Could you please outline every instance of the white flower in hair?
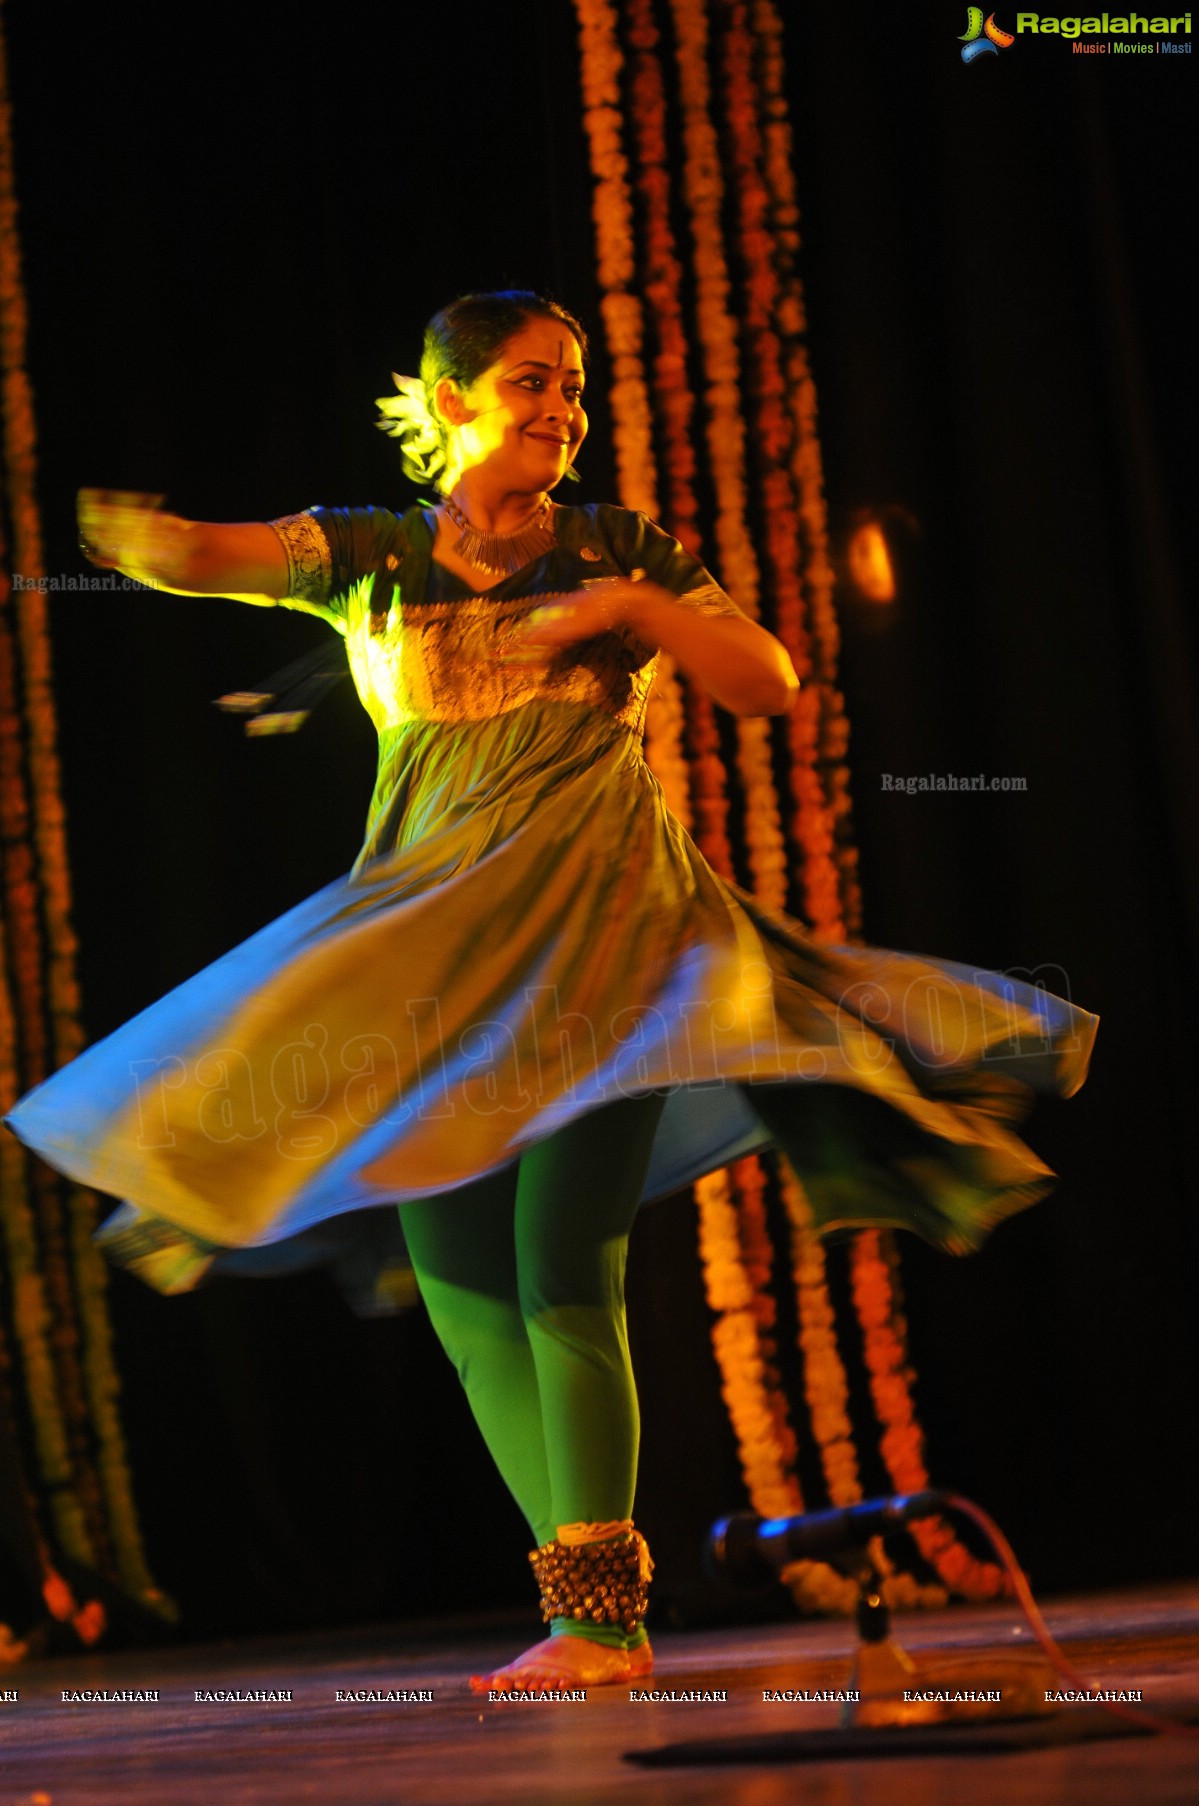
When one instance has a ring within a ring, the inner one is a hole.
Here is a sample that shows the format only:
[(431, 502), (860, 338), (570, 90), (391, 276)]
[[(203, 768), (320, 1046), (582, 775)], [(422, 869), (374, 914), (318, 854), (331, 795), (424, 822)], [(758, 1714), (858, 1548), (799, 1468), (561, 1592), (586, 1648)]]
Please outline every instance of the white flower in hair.
[(403, 460), (409, 475), (419, 482), (428, 482), (443, 468), (445, 459), (442, 434), (428, 406), (423, 382), (418, 378), (402, 376), (393, 372), (392, 377), (398, 393), (375, 400), (381, 416), (375, 423), (379, 429), (400, 440)]

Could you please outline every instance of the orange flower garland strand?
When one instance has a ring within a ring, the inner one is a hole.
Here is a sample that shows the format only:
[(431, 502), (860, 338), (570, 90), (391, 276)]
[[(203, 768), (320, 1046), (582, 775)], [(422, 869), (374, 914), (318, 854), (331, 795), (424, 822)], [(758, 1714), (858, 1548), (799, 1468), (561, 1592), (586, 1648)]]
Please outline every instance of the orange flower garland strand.
[[(813, 1432), (819, 1446), (830, 1503), (846, 1507), (861, 1501), (862, 1493), (856, 1448), (848, 1410), (849, 1392), (846, 1371), (837, 1345), (834, 1313), (828, 1291), (825, 1252), (814, 1230), (810, 1204), (789, 1162), (779, 1156), (780, 1185), (790, 1226), (805, 1390)], [(874, 1538), (868, 1550), (882, 1581), (883, 1596), (891, 1607), (941, 1607), (947, 1600), (944, 1586), (923, 1584), (893, 1565), (880, 1539)]]
[[(712, 1331), (713, 1346), (722, 1377), (722, 1393), (738, 1445), (741, 1469), (752, 1508), (764, 1518), (802, 1514), (805, 1504), (795, 1469), (797, 1449), (773, 1360), (776, 1346), (763, 1329), (773, 1325), (773, 1306), (765, 1283), (756, 1291), (745, 1245), (747, 1216), (743, 1198), (735, 1204), (728, 1170), (708, 1175), (694, 1186), (699, 1212), (699, 1242), (707, 1300), (717, 1319)], [(781, 1576), (798, 1605), (814, 1612), (852, 1611), (857, 1588), (828, 1563), (806, 1560), (787, 1565)], [(769, 1280), (770, 1244), (753, 1249), (756, 1225), (750, 1215), (750, 1252), (756, 1252)], [(738, 1168), (758, 1164), (739, 1161)]]
[[(610, 0), (575, 0), (579, 22), (584, 121), (595, 182), (593, 204), (602, 313), (614, 373), (610, 395), (619, 495), (624, 506), (657, 518), (657, 486), (649, 394), (642, 362), (644, 327), (641, 299), (631, 290), (635, 275), (633, 210), (623, 144), (621, 74), (624, 59), (618, 36), (616, 11)], [(647, 759), (663, 786), (668, 805), (686, 827), (692, 820), (687, 763), (682, 751), (683, 701), (671, 659), (660, 655), (646, 717)]]
[(696, 403), (687, 375), (688, 344), (683, 307), (684, 274), (677, 252), (671, 217), (672, 180), (669, 162), (666, 95), (661, 62), (657, 52), (660, 39), (652, 0), (626, 0), (627, 36), (630, 48), (630, 127), (637, 158), (636, 190), (640, 204), (643, 248), (641, 285), (653, 324), (657, 349), (653, 361), (653, 393), (663, 441), (667, 525), (689, 552), (701, 559), (704, 551), (695, 485), (698, 464), (691, 437)]
[[(787, 379), (781, 390), (791, 393), (795, 438), (792, 466), (808, 548), (803, 580), (810, 600), (815, 662), (820, 678), (821, 714), (793, 715), (792, 749), (800, 739), (800, 755), (792, 764), (801, 816), (820, 856), (816, 893), (807, 892), (814, 925), (838, 939), (840, 926), (831, 913), (835, 897), (849, 934), (857, 931), (862, 916), (856, 851), (849, 833), (848, 730), (842, 695), (834, 688), (839, 642), (814, 389), (804, 337), (805, 311), (796, 261), (799, 239), (790, 127), (787, 117), (781, 48), (782, 26), (773, 0), (752, 0), (754, 41), (749, 37), (747, 0), (723, 0), (729, 17), (727, 64), (742, 194), (743, 245), (748, 266), (759, 264), (766, 244), (773, 244), (779, 275), (774, 297), (787, 342)], [(899, 1272), (893, 1233), (879, 1230), (854, 1238), (855, 1302), (888, 1296), (886, 1320), (860, 1318), (869, 1355), (886, 1362), (886, 1381), (871, 1378), (876, 1407), (886, 1428), (882, 1450), (901, 1459), (901, 1470), (888, 1469), (901, 1491), (929, 1483), (901, 1481), (899, 1473), (925, 1472), (919, 1453), (923, 1443), (911, 1397), (905, 1326), (889, 1280)], [(912, 1537), (943, 1580), (969, 1597), (991, 1597), (1002, 1572), (991, 1564), (977, 1564), (945, 1523), (928, 1523), (915, 1526)], [(758, 345), (768, 370), (767, 392), (775, 395), (774, 345), (764, 331)], [(762, 105), (757, 142), (750, 121), (750, 99), (756, 89)], [(765, 300), (769, 292), (766, 272), (760, 269), (748, 292)], [(825, 775), (823, 790), (815, 757), (818, 750)], [(937, 1589), (923, 1589), (935, 1600)]]
[[(771, 1288), (773, 1253), (765, 1218), (765, 1176), (756, 1158), (696, 1188), (700, 1241), (713, 1307), (722, 1313), (712, 1333), (726, 1397), (738, 1433), (747, 1485), (760, 1510), (800, 1509), (800, 1494), (794, 1470), (795, 1441), (773, 1356), (774, 1303)], [(702, 551), (693, 481), (696, 466), (689, 430), (696, 408), (687, 377), (681, 296), (682, 276), (671, 224), (664, 82), (656, 50), (659, 38), (650, 0), (627, 0), (633, 134), (638, 160), (637, 189), (642, 205), (645, 287), (659, 351), (654, 366), (671, 510), (667, 524), (699, 555)], [(777, 825), (765, 723), (751, 723), (752, 733), (742, 733), (740, 765), (747, 791), (746, 834), (759, 891), (780, 904), (785, 896), (785, 854)], [(688, 686), (688, 734), (697, 774), (698, 839), (708, 860), (728, 877), (734, 875), (719, 737), (712, 705), (703, 691)], [(825, 1564), (801, 1563), (787, 1573), (797, 1599), (821, 1610), (846, 1605), (846, 1581)], [(773, 1423), (773, 1445), (763, 1439)]]
[[(684, 139), (683, 179), (692, 226), (697, 274), (697, 321), (708, 377), (709, 447), (718, 504), (718, 541), (722, 563), (734, 559), (739, 578), (725, 577), (738, 601), (755, 602), (760, 590), (760, 572), (746, 522), (746, 472), (737, 329), (727, 309), (730, 286), (721, 222), (723, 192), (717, 136), (710, 117), (707, 28), (702, 8), (673, 0)], [(745, 829), (756, 896), (769, 907), (782, 908), (786, 903), (787, 861), (773, 779), (770, 733), (766, 721), (740, 722), (738, 765), (745, 792)], [(856, 1589), (827, 1564), (798, 1564), (786, 1577), (799, 1604), (850, 1610)], [(769, 1246), (764, 1217), (764, 1174), (756, 1159), (735, 1168), (745, 1237)], [(775, 1370), (763, 1363), (769, 1406), (779, 1423), (786, 1424), (786, 1403)], [(758, 1268), (760, 1303), (769, 1299), (770, 1263), (762, 1259)], [(806, 673), (802, 650), (797, 646), (801, 679)], [(772, 588), (777, 592), (780, 570), (775, 566)], [(765, 449), (785, 452), (785, 442)], [(773, 1299), (768, 1322), (773, 1325)]]
[[(795, 1444), (773, 1358), (772, 1250), (766, 1229), (762, 1170), (756, 1160), (745, 1160), (730, 1174), (716, 1174), (696, 1189), (700, 1244), (711, 1303), (720, 1316), (712, 1336), (750, 1495), (763, 1509), (799, 1509), (802, 1503), (794, 1470)], [(670, 505), (667, 524), (695, 554), (703, 555), (694, 485), (696, 464), (689, 431), (696, 408), (687, 378), (681, 271), (671, 224), (664, 81), (656, 52), (659, 36), (649, 0), (628, 0), (633, 138), (638, 159), (637, 190), (642, 204), (645, 286), (658, 349), (654, 365)], [(704, 691), (688, 686), (687, 731), (696, 769), (697, 833), (703, 851), (716, 868), (731, 876), (734, 864), (727, 832), (728, 809), (714, 710)], [(824, 1567), (803, 1563), (794, 1576), (816, 1599), (827, 1594)]]
[[(688, 379), (687, 283), (671, 225), (676, 166), (692, 234), (694, 333), (703, 361), (707, 466), (716, 499), (715, 566), (727, 589), (756, 617), (763, 597), (804, 684), (798, 705), (786, 722), (801, 910), (820, 939), (847, 940), (861, 924), (855, 850), (852, 842), (844, 702), (835, 685), (838, 643), (814, 388), (808, 363), (802, 291), (795, 262), (799, 243), (777, 11), (767, 0), (671, 0), (656, 10), (652, 0), (579, 0), (585, 109), (596, 184), (595, 209), (602, 306), (616, 377), (612, 399), (622, 501), (654, 511), (654, 428), (661, 448), (668, 525), (691, 551), (703, 556), (693, 423), (698, 409)], [(768, 1516), (802, 1509), (795, 1436), (775, 1362), (774, 1250), (765, 1209), (766, 1177), (752, 1157), (696, 1186), (700, 1248), (722, 1382), (752, 1503)], [(852, 1503), (862, 1492), (823, 1254), (799, 1183), (789, 1174), (782, 1193), (790, 1222), (806, 1403), (831, 1500)], [(786, 906), (788, 863), (765, 723), (737, 727), (743, 842), (755, 893), (769, 908)], [(685, 723), (694, 831), (707, 860), (727, 878), (736, 875), (729, 802), (716, 715), (705, 694), (687, 685)], [(718, 50), (732, 207), (745, 301), (741, 326), (730, 312), (731, 285), (724, 235), (724, 145), (713, 119), (709, 59)], [(797, 1600), (820, 1609), (851, 1610), (856, 1588), (826, 1565), (808, 1563), (787, 1574)], [(749, 527), (741, 332), (753, 405), (756, 489), (760, 495), (764, 568), (759, 566)], [(678, 75), (680, 155), (673, 166), (657, 11), (672, 18)], [(878, 1544), (873, 1551), (891, 1603), (937, 1603), (945, 1593), (894, 1571)], [(903, 1325), (890, 1292), (883, 1323), (862, 1324), (872, 1358), (887, 1344), (904, 1365)], [(675, 683), (667, 735), (646, 745), (654, 769), (678, 756), (682, 693)], [(916, 1420), (891, 1363), (889, 1388), (872, 1383), (874, 1398)], [(637, 171), (632, 186), (622, 135), (622, 97)], [(966, 1569), (942, 1549), (939, 1573), (970, 1579)], [(652, 386), (643, 366), (647, 326), (653, 333)], [(709, 43), (709, 10), (720, 31)]]
[(682, 146), (681, 179), (692, 233), (695, 286), (695, 322), (705, 366), (707, 415), (705, 436), (717, 503), (715, 533), (719, 571), (727, 589), (750, 616), (758, 617), (760, 582), (756, 552), (746, 526), (745, 423), (741, 392), (737, 326), (727, 307), (730, 284), (724, 250), (721, 216), (724, 189), (718, 137), (710, 115), (707, 20), (701, 0), (670, 0), (678, 75)]
[[(791, 468), (806, 545), (802, 563), (812, 654), (820, 692), (792, 721), (792, 745), (799, 782), (793, 787), (801, 824), (807, 821), (815, 860), (836, 862), (840, 909), (846, 935), (858, 934), (862, 920), (857, 851), (852, 838), (847, 752), (848, 729), (843, 696), (834, 688), (839, 648), (839, 630), (834, 603), (835, 576), (829, 552), (827, 515), (815, 393), (805, 340), (806, 310), (796, 261), (800, 243), (791, 136), (784, 85), (781, 21), (773, 0), (752, 0), (752, 44), (746, 43), (746, 6), (735, 6), (732, 58), (736, 75), (749, 63), (756, 73), (761, 172), (769, 205), (760, 223), (772, 245), (778, 286), (775, 313), (785, 374), (782, 397), (789, 398), (794, 435)], [(831, 921), (831, 888), (827, 877), (804, 874), (814, 926)], [(815, 783), (814, 753), (822, 760), (826, 775), (822, 787)], [(822, 930), (829, 939), (843, 938), (831, 927)]]
[[(13, 1322), (21, 1355), (38, 1464), (58, 1536), (67, 1555), (89, 1567), (95, 1558), (85, 1517), (76, 1489), (70, 1432), (51, 1340), (46, 1278), (30, 1197), (28, 1157), (13, 1137), (0, 1137), (3, 1184), (0, 1203)], [(32, 854), (25, 837), (29, 814), (22, 786), (20, 725), (16, 687), (10, 580), (6, 569), (0, 572), (0, 842), (4, 849), (4, 887), (0, 942), (0, 1113), (12, 1105), (21, 1089), (19, 1031), (28, 1023), (35, 1055), (41, 1052), (42, 1000), (38, 983), (40, 938)]]
[[(647, 275), (645, 287), (658, 346), (655, 364), (655, 394), (661, 418), (670, 505), (666, 524), (697, 557), (703, 553), (693, 481), (696, 466), (690, 435), (695, 406), (686, 373), (686, 348), (680, 300), (682, 281), (670, 220), (669, 179), (666, 163), (665, 98), (660, 64), (652, 52), (658, 36), (649, 0), (634, 0), (629, 9), (633, 53), (631, 84)], [(709, 861), (727, 877), (734, 873), (734, 855), (727, 831), (729, 806), (716, 715), (708, 695), (696, 686), (675, 686), (690, 772), (690, 826)], [(648, 759), (657, 771), (656, 749), (650, 745)]]
[[(96, 1215), (94, 1198), (77, 1188), (64, 1188), (41, 1166), (32, 1167), (16, 1141), (5, 1136), (3, 1230), (14, 1282), (12, 1303), (39, 1466), (63, 1550), (83, 1565), (110, 1565), (113, 1546), (122, 1583), (148, 1602), (161, 1602), (145, 1569), (115, 1398), (118, 1393), (102, 1268), (90, 1238)], [(4, 916), (13, 996), (0, 985), (0, 1106), (79, 1050), (82, 1044), (68, 873), (44, 594), (26, 588), (16, 609), (6, 567), (0, 603), (0, 808), (4, 824)], [(35, 434), (31, 391), (25, 367), (26, 311), (17, 231), (5, 46), (0, 25), (0, 348), (3, 363), (4, 481), (14, 568), (34, 577), (43, 571), (41, 533), (35, 498)], [(27, 1183), (32, 1170), (41, 1238), (35, 1228)], [(86, 1608), (89, 1640), (103, 1621), (98, 1609)], [(55, 1307), (51, 1340), (47, 1291)]]
[[(763, 138), (758, 115), (761, 92), (755, 74), (755, 46), (748, 29), (746, 0), (723, 0), (725, 31), (721, 47), (745, 300), (744, 316), (757, 409), (755, 442), (760, 446), (767, 563), (777, 606), (776, 626), (799, 669), (812, 673), (810, 643), (806, 629), (797, 500), (787, 459), (797, 435), (786, 402), (780, 317), (806, 359), (799, 335), (803, 322), (797, 275), (790, 271), (789, 295), (784, 299), (775, 261), (775, 239), (768, 223), (769, 192), (762, 172)], [(861, 1497), (844, 1367), (838, 1353), (823, 1250), (811, 1230), (811, 1212), (794, 1173), (786, 1167), (782, 1188), (791, 1228), (805, 1391), (813, 1434), (821, 1453), (831, 1502), (852, 1503)], [(842, 876), (834, 856), (835, 822), (819, 769), (818, 721), (844, 717), (840, 698), (830, 689), (831, 663), (827, 656), (819, 677), (814, 677), (788, 723), (793, 793), (799, 803), (794, 826), (802, 852), (803, 907), (818, 936), (836, 941), (845, 938)], [(890, 1604), (943, 1602), (942, 1588), (920, 1588), (912, 1577), (895, 1571), (878, 1541), (872, 1550)], [(812, 431), (805, 469), (823, 508), (819, 447)], [(848, 805), (848, 776), (842, 767), (841, 791)], [(847, 728), (837, 748), (843, 760), (847, 745)]]
[[(715, 490), (717, 514), (715, 530), (719, 575), (727, 590), (752, 618), (760, 614), (760, 568), (748, 527), (744, 412), (742, 404), (737, 326), (728, 308), (730, 285), (721, 220), (724, 187), (718, 136), (711, 118), (707, 21), (700, 0), (671, 0), (682, 119), (682, 185), (691, 224), (696, 282), (696, 326), (704, 361), (708, 459)], [(767, 907), (783, 909), (787, 895), (787, 857), (774, 781), (770, 729), (764, 717), (737, 717), (737, 765), (743, 791), (744, 835), (754, 893)]]
[[(737, 1433), (747, 1487), (757, 1508), (767, 1512), (803, 1509), (795, 1468), (795, 1442), (773, 1357), (772, 1251), (764, 1212), (764, 1175), (756, 1159), (739, 1162), (731, 1175), (714, 1175), (697, 1188), (701, 1250), (712, 1307), (720, 1314), (712, 1335), (723, 1378), (723, 1392)], [(692, 480), (695, 464), (687, 430), (695, 409), (686, 378), (686, 349), (680, 301), (681, 277), (670, 223), (663, 81), (654, 50), (659, 39), (648, 0), (629, 0), (634, 138), (639, 159), (638, 190), (643, 203), (648, 295), (659, 347), (657, 394), (668, 398), (661, 410), (671, 501), (680, 518), (667, 523), (698, 552), (701, 548)], [(711, 705), (704, 693), (688, 689), (688, 730), (697, 772), (698, 837), (705, 854), (718, 870), (733, 876), (719, 738)], [(854, 1588), (827, 1564), (795, 1563), (786, 1576), (799, 1602), (817, 1609), (850, 1609)], [(764, 773), (760, 759), (748, 772), (750, 797), (761, 799)], [(754, 832), (761, 801), (747, 809), (748, 838), (760, 846), (763, 836)], [(775, 868), (781, 875), (786, 860), (775, 828)], [(784, 892), (780, 884), (770, 899), (781, 904)], [(770, 883), (758, 856), (757, 877)]]
[(775, 323), (782, 306), (773, 235), (767, 223), (769, 195), (761, 169), (762, 142), (757, 115), (759, 92), (754, 76), (754, 45), (747, 28), (744, 0), (733, 0), (722, 8), (727, 25), (721, 48), (743, 283), (745, 325), (756, 404), (755, 441), (760, 453), (765, 549), (776, 608), (776, 628), (805, 681), (804, 692), (785, 723), (790, 743), (792, 793), (797, 806), (792, 829), (802, 853), (801, 876), (803, 910), (820, 939), (845, 939), (839, 872), (833, 854), (833, 816), (818, 773), (820, 713), (827, 712), (825, 672), (814, 673), (801, 574), (797, 499), (787, 462), (796, 434), (786, 405), (787, 383), (782, 364), (782, 342)]
[[(737, 1214), (731, 1204), (727, 1174), (714, 1174), (697, 1190), (701, 1242), (710, 1294), (724, 1299), (714, 1335), (715, 1350), (751, 1496), (780, 1510), (803, 1508), (778, 1432), (777, 1412), (771, 1404), (766, 1350), (761, 1349), (752, 1288), (741, 1265)], [(619, 291), (632, 279), (633, 231), (626, 159), (621, 148), (618, 80), (623, 58), (616, 36), (616, 13), (602, 0), (578, 0), (581, 34), (582, 84), (595, 187), (594, 207), (599, 275), (604, 294), (601, 305), (611, 344), (613, 322), (622, 320), (631, 332), (634, 314), (615, 310), (614, 303), (633, 300)], [(727, 812), (718, 737), (710, 704), (705, 696), (686, 713), (695, 786), (690, 795), (685, 782), (676, 788), (695, 812), (700, 843), (721, 870), (731, 871), (732, 855), (726, 832)], [(616, 433), (621, 500), (654, 513), (649, 483), (638, 493), (632, 473), (637, 467), (627, 448), (642, 443), (641, 430), (650, 412), (640, 364), (641, 322), (638, 314), (635, 346), (631, 341), (613, 349), (615, 379), (610, 400)], [(679, 744), (674, 731), (665, 749), (650, 715), (647, 754), (675, 807), (661, 757)], [(683, 712), (675, 683), (670, 727), (682, 726)], [(676, 493), (682, 468), (677, 458), (672, 463)], [(640, 146), (652, 148), (643, 131)], [(644, 455), (653, 455), (647, 438)]]
[[(923, 1433), (915, 1416), (911, 1394), (912, 1372), (906, 1348), (906, 1329), (899, 1294), (898, 1265), (893, 1246), (877, 1231), (861, 1231), (853, 1238), (851, 1260), (853, 1294), (865, 1341), (865, 1358), (876, 1412), (883, 1429), (880, 1451), (897, 1492), (921, 1491), (930, 1485), (923, 1454)], [(954, 1592), (973, 1600), (991, 1599), (1011, 1590), (1006, 1575), (999, 1565), (973, 1557), (942, 1518), (913, 1522), (907, 1529), (928, 1563)]]
[[(660, 63), (653, 53), (658, 36), (650, 0), (630, 0), (628, 33), (630, 82), (629, 121), (638, 161), (637, 189), (642, 211), (643, 278), (640, 284), (654, 328), (657, 347), (653, 362), (653, 395), (663, 432), (666, 497), (665, 523), (692, 555), (703, 555), (693, 481), (697, 464), (689, 433), (695, 405), (686, 378), (686, 344), (681, 305), (682, 272), (675, 252), (669, 212), (670, 184), (665, 123), (666, 111)], [(676, 796), (685, 799), (685, 810), (674, 809), (686, 828), (694, 828), (690, 772), (683, 748), (687, 717), (683, 691), (668, 657), (661, 654), (647, 718), (647, 761), (663, 783), (669, 803)]]
[(819, 1446), (829, 1501), (837, 1507), (858, 1503), (862, 1497), (856, 1449), (848, 1411), (849, 1387), (835, 1336), (835, 1316), (828, 1293), (824, 1249), (813, 1231), (811, 1209), (793, 1168), (780, 1158), (780, 1188), (788, 1216), (798, 1308), (800, 1346), (803, 1357), (804, 1388), (814, 1435)]

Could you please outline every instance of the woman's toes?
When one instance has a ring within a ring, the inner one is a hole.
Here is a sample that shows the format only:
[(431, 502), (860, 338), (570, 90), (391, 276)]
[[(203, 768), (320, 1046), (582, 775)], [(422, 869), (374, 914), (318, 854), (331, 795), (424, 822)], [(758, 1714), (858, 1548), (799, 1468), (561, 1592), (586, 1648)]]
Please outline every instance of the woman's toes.
[(653, 1671), (653, 1654), (648, 1643), (631, 1652), (564, 1635), (545, 1639), (511, 1664), (486, 1675), (469, 1677), (474, 1692), (520, 1690), (569, 1689), (620, 1683), (643, 1678)]

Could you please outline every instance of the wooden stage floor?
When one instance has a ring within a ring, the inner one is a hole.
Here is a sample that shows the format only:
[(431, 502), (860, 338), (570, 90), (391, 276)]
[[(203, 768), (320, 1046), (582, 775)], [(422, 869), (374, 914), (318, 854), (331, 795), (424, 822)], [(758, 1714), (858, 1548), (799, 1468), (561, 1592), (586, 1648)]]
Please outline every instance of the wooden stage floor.
[[(0, 1673), (0, 1689), (20, 1696), (0, 1706), (0, 1806), (424, 1806), (714, 1806), (1010, 1806), (1194, 1806), (1199, 1799), (1199, 1736), (1125, 1736), (1002, 1753), (965, 1747), (951, 1754), (853, 1757), (802, 1763), (741, 1761), (729, 1766), (634, 1766), (623, 1755), (672, 1743), (833, 1727), (836, 1706), (763, 1702), (764, 1688), (845, 1688), (852, 1635), (847, 1624), (821, 1622), (657, 1636), (655, 1689), (727, 1691), (727, 1703), (633, 1703), (626, 1688), (594, 1689), (585, 1703), (488, 1704), (469, 1693), (464, 1675), (513, 1652), (513, 1637), (378, 1627), (337, 1635), (59, 1658)], [(1052, 1602), (1046, 1616), (1093, 1688), (1142, 1689), (1145, 1710), (1199, 1718), (1199, 1582)], [(961, 1655), (983, 1676), (988, 1653), (1027, 1648), (1032, 1639), (1007, 1605), (898, 1617), (897, 1640), (917, 1657), (934, 1652)], [(338, 1691), (432, 1690), (432, 1702), (360, 1703), (335, 1699)], [(85, 1690), (158, 1690), (158, 1702), (73, 1703), (61, 1696)], [(291, 1690), (291, 1701), (196, 1701), (196, 1692)], [(1100, 1714), (1093, 1706), (1064, 1706), (1090, 1726)]]

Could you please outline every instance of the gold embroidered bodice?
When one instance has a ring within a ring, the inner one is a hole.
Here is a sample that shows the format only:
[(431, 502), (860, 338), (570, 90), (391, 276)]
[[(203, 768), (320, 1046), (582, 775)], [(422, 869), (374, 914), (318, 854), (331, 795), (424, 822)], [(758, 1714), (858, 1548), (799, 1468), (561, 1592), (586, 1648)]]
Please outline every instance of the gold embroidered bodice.
[[(640, 732), (658, 653), (627, 630), (605, 632), (590, 640), (517, 663), (495, 657), (498, 650), (517, 636), (529, 613), (553, 596), (578, 589), (583, 583), (626, 575), (651, 575), (673, 589), (688, 583), (679, 599), (707, 613), (740, 613), (704, 570), (653, 524), (622, 510), (557, 509), (559, 542), (534, 564), (482, 593), (472, 593), (455, 574), (433, 563), (428, 519), (416, 509), (401, 522), (379, 510), (308, 511), (272, 522), (289, 556), (291, 593), (283, 605), (320, 614), (344, 634), (351, 672), (360, 698), (380, 733), (414, 721), (461, 722), (490, 719), (537, 699), (589, 704)], [(641, 566), (625, 561), (641, 554)]]

